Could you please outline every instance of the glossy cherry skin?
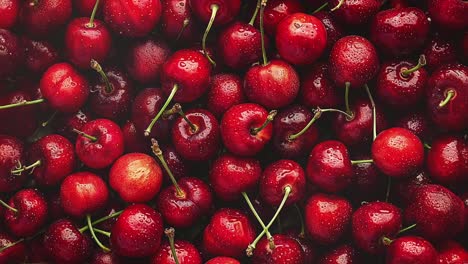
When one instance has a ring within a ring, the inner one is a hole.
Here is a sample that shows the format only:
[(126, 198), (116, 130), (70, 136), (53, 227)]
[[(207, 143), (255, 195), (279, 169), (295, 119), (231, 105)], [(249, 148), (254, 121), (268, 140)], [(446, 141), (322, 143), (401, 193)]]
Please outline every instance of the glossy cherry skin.
[(380, 253), (384, 250), (384, 246), (381, 241), (383, 237), (388, 237), (390, 238), (400, 230), (402, 226), (402, 218), (400, 209), (393, 205), (385, 202), (376, 202), (372, 202), (361, 206), (353, 213), (352, 220), (352, 233), (354, 244), (367, 253), (375, 254)]
[(259, 160), (240, 157), (229, 154), (224, 154), (216, 159), (212, 164), (209, 176), (211, 186), (218, 197), (225, 201), (234, 201), (240, 198), (242, 192), (247, 192), (255, 189), (261, 176), (262, 171)]
[(434, 140), (431, 144), (431, 148), (427, 154), (427, 159), (426, 163), (429, 174), (434, 180), (442, 184), (447, 185), (459, 183), (463, 183), (467, 179), (468, 173), (468, 143), (463, 137), (446, 135)]
[(243, 90), (243, 86), (242, 81), (240, 77), (234, 74), (218, 74), (211, 77), (211, 82), (209, 90), (207, 96), (207, 101), (206, 105), (209, 111), (213, 114), (218, 117), (222, 116), (229, 108), (235, 105), (243, 103), (246, 101), (245, 96)]
[(40, 90), (44, 98), (51, 107), (59, 112), (72, 113), (77, 112), (84, 104), (87, 99), (89, 92), (89, 88), (87, 80), (76, 70), (69, 63), (57, 63), (48, 68), (46, 72), (43, 75), (40, 82)]
[[(177, 257), (180, 264), (203, 264), (202, 258), (198, 250), (194, 245), (187, 241), (181, 240), (175, 240), (174, 245)], [(162, 244), (155, 256), (152, 259), (150, 263), (153, 264), (172, 264), (175, 262), (171, 250), (169, 243), (166, 241), (162, 243)]]
[(468, 261), (468, 251), (461, 245), (454, 241), (447, 241), (438, 247), (439, 253), (437, 257), (437, 263), (440, 264), (461, 264)]
[(422, 238), (414, 236), (406, 236), (395, 239), (388, 247), (386, 254), (386, 264), (424, 264), (437, 263), (436, 258), (438, 254), (434, 247), (427, 241)]
[(415, 231), (422, 236), (430, 241), (435, 242), (451, 238), (463, 230), (464, 221), (464, 204), (462, 200), (449, 190), (439, 185), (431, 184), (430, 184), (419, 187), (416, 192), (405, 211), (405, 221), (408, 223), (416, 223)]
[(357, 252), (352, 246), (346, 244), (337, 247), (325, 253), (320, 259), (318, 263), (319, 264), (346, 264), (359, 263), (358, 256), (357, 258), (358, 253)]
[[(189, 4), (189, 0), (161, 0), (162, 7), (161, 22), (161, 30), (164, 35), (166, 39), (170, 39), (175, 41), (179, 40), (181, 42), (189, 42), (193, 40), (198, 35), (199, 31), (198, 23), (196, 23), (194, 18)], [(183, 24), (189, 21), (186, 25)]]
[(309, 122), (313, 116), (311, 112), (305, 107), (298, 105), (293, 105), (278, 113), (273, 122), (273, 146), (280, 156), (286, 158), (294, 158), (298, 157), (304, 153), (308, 153), (317, 141), (319, 136), (319, 132), (316, 126), (312, 125), (304, 134), (299, 137), (292, 140), (288, 138), (302, 130)]
[(161, 215), (156, 211), (147, 205), (141, 204), (135, 204), (127, 207), (118, 218), (111, 231), (111, 235), (110, 240), (113, 251), (119, 255), (127, 257), (145, 257), (150, 256), (156, 253), (160, 245), (163, 233), (163, 221)]
[(8, 30), (0, 28), (0, 46), (1, 50), (0, 57), (0, 78), (11, 77), (17, 70), (21, 66), (24, 59), (24, 51), (20, 39), (13, 33)]
[(70, 114), (58, 114), (54, 120), (51, 125), (55, 130), (59, 134), (65, 137), (71, 141), (75, 141), (78, 135), (72, 129), (82, 130), (83, 125), (91, 120), (92, 118), (91, 114), (87, 111), (78, 110), (76, 113)]
[(205, 264), (239, 264), (241, 263), (237, 260), (233, 258), (227, 257), (215, 257), (206, 262)]
[(313, 14), (313, 17), (314, 16), (320, 20), (325, 27), (326, 31), (326, 39), (327, 37), (326, 46), (326, 51), (329, 51), (336, 42), (337, 41), (345, 35), (345, 32), (343, 26), (338, 23), (332, 16), (330, 12), (323, 11), (319, 11), (319, 12)]
[(2, 17), (0, 19), (0, 28), (7, 29), (8, 29), (15, 25), (17, 21), (19, 16), (20, 2), (17, 0), (6, 0), (8, 1), (3, 1), (0, 5), (0, 13), (2, 13)]
[[(0, 261), (3, 263), (20, 263), (24, 261), (25, 261), (26, 251), (25, 243), (21, 242), (4, 250), (0, 253)], [(1, 233), (0, 234), (0, 247), (4, 248), (2, 247), (8, 246), (15, 242), (16, 242), (17, 239), (11, 236), (4, 232), (3, 232)]]
[(407, 77), (402, 74), (402, 71), (412, 68), (416, 66), (414, 63), (407, 61), (394, 61), (392, 62), (384, 63), (381, 67), (376, 79), (376, 93), (380, 101), (396, 109), (406, 109), (418, 104), (424, 98), (426, 83), (429, 77), (427, 72), (423, 67), (411, 73)]
[(124, 153), (141, 152), (146, 152), (149, 148), (149, 142), (146, 141), (146, 137), (141, 133), (137, 130), (134, 123), (130, 121), (127, 121), (121, 128), (123, 134), (125, 149)]
[(214, 25), (224, 25), (230, 22), (239, 14), (241, 6), (241, 0), (190, 0), (189, 2), (193, 13), (198, 18), (203, 22), (206, 23), (209, 21), (212, 13), (212, 5), (218, 5), (219, 7), (214, 21)]
[(334, 244), (341, 239), (348, 230), (350, 225), (352, 212), (353, 211), (351, 203), (345, 199), (338, 196), (317, 193), (309, 198), (305, 206), (305, 223), (308, 233), (314, 242), (324, 245)]
[[(432, 74), (428, 81), (427, 85), (426, 94), (427, 110), (432, 120), (440, 129), (450, 131), (461, 131), (468, 127), (467, 117), (468, 105), (468, 67), (460, 64), (450, 64), (441, 67)], [(445, 99), (449, 90), (455, 91), (456, 96), (443, 107), (439, 107), (440, 102)]]
[(137, 42), (130, 47), (126, 59), (126, 68), (130, 76), (135, 80), (142, 84), (157, 83), (160, 79), (160, 75), (163, 63), (169, 58), (171, 51), (167, 44), (164, 42), (151, 39), (145, 39)]
[(160, 19), (162, 8), (160, 0), (146, 0), (142, 1), (105, 1), (103, 4), (103, 12), (104, 20), (111, 29), (118, 34), (128, 37), (143, 37), (149, 34), (154, 28)]
[(95, 254), (92, 256), (89, 263), (92, 264), (121, 264), (122, 262), (122, 260), (116, 255), (111, 252), (107, 253), (106, 253), (101, 250), (96, 250)]
[[(161, 169), (156, 161), (152, 157), (142, 153), (129, 153), (121, 157), (114, 162), (109, 173), (109, 184), (119, 195), (123, 200), (129, 203), (146, 202), (152, 199), (159, 191), (162, 185), (163, 177)], [(128, 186), (132, 186), (132, 188), (128, 188)]]
[(308, 158), (307, 166), (306, 170), (308, 178), (312, 183), (316, 185), (321, 189), (325, 191), (335, 193), (343, 190), (350, 185), (353, 178), (353, 170), (349, 156), (348, 150), (344, 144), (338, 141), (332, 140), (327, 140), (316, 145), (312, 150)]
[(406, 8), (394, 8), (381, 11), (375, 15), (371, 23), (370, 36), (371, 40), (381, 52), (389, 56), (407, 56), (415, 53), (422, 48), (428, 38), (430, 26), (429, 20), (423, 10), (413, 7), (408, 7)]
[(89, 238), (79, 232), (78, 228), (69, 220), (65, 219), (60, 219), (50, 225), (44, 234), (43, 243), (45, 250), (55, 263), (84, 263), (91, 253), (91, 242)]
[(29, 70), (35, 73), (42, 73), (46, 71), (49, 67), (58, 62), (59, 58), (59, 52), (57, 48), (51, 43), (47, 41), (43, 41), (30, 39), (26, 37), (23, 37), (23, 41), (25, 56), (25, 67)]
[(184, 158), (188, 160), (199, 161), (205, 161), (210, 159), (219, 152), (220, 144), (220, 138), (219, 125), (216, 117), (206, 110), (202, 109), (193, 109), (186, 112), (186, 118), (194, 124), (198, 128), (194, 131), (186, 120), (181, 117), (177, 118), (174, 122), (171, 135), (173, 144), (177, 152)]
[(109, 166), (124, 153), (124, 143), (122, 131), (117, 124), (107, 119), (96, 119), (85, 124), (81, 131), (97, 139), (94, 141), (81, 135), (78, 136), (75, 147), (78, 158), (88, 167), (96, 169), (104, 168)]
[[(301, 2), (302, 1), (294, 0), (270, 0), (265, 7), (264, 14), (264, 28), (266, 33), (271, 36), (275, 36), (278, 24), (285, 18), (293, 14), (306, 11), (305, 10)], [(256, 26), (259, 27), (259, 16), (257, 16), (256, 21)]]
[(288, 62), (295, 65), (302, 65), (311, 64), (319, 58), (325, 50), (327, 42), (327, 35), (326, 28), (320, 20), (314, 16), (303, 13), (296, 13), (287, 17), (280, 22), (277, 27), (275, 41), (278, 52), (281, 57)]
[(456, 52), (456, 47), (452, 42), (439, 37), (434, 37), (429, 41), (428, 41), (423, 51), (426, 58), (426, 68), (433, 71), (443, 64), (455, 63), (457, 59)]
[(112, 87), (111, 92), (107, 91), (106, 85), (102, 80), (96, 81), (91, 90), (89, 101), (90, 108), (96, 116), (117, 121), (126, 118), (129, 114), (131, 107), (131, 103), (133, 99), (135, 91), (132, 83), (125, 73), (118, 69), (112, 69), (104, 71)]
[(444, 1), (438, 0), (428, 0), (428, 11), (432, 21), (440, 27), (443, 28), (455, 30), (462, 30), (468, 28), (468, 23), (466, 20), (466, 12), (468, 12), (468, 5), (466, 2), (457, 0)]
[(283, 107), (293, 102), (297, 95), (300, 87), (298, 74), (292, 66), (281, 60), (273, 60), (264, 65), (261, 64), (252, 66), (245, 75), (244, 80), (244, 91), (249, 101), (260, 104), (268, 109), (275, 109)]
[[(350, 27), (354, 27), (367, 24), (375, 15), (379, 10), (382, 4), (381, 0), (360, 0), (356, 1), (352, 0), (345, 0), (341, 6), (336, 11), (332, 12), (332, 16), (343, 25)], [(335, 7), (339, 4), (340, 0), (333, 0), (329, 2), (329, 7)]]
[(20, 21), (22, 26), (30, 36), (37, 38), (42, 38), (56, 32), (68, 21), (72, 14), (72, 0), (43, 0), (41, 1), (24, 1), (22, 4), (20, 16)]
[[(346, 83), (349, 82), (352, 88), (360, 88), (374, 77), (377, 73), (379, 69), (379, 59), (375, 47), (366, 39), (362, 37), (354, 35), (350, 35), (342, 38), (337, 41), (330, 52), (329, 63), (329, 76), (334, 81), (336, 86), (344, 88)], [(344, 7), (342, 7), (335, 12), (339, 12)], [(345, 0), (346, 4), (349, 0)]]
[(45, 223), (47, 219), (48, 209), (47, 202), (39, 192), (33, 189), (23, 189), (15, 194), (8, 202), (9, 205), (19, 211), (15, 212), (11, 210), (5, 210), (4, 215), (5, 226), (8, 228), (8, 231), (18, 237), (26, 237), (34, 235)]
[(307, 69), (305, 71), (301, 76), (301, 82), (300, 99), (304, 105), (310, 108), (320, 107), (321, 108), (332, 108), (336, 107), (341, 103), (342, 99), (341, 89), (337, 89), (336, 87), (329, 77), (328, 72), (328, 63), (319, 62)]
[(76, 162), (76, 157), (72, 143), (64, 137), (56, 134), (52, 134), (43, 137), (34, 143), (30, 148), (28, 156), (28, 165), (32, 164), (40, 160), (41, 164), (32, 171), (35, 181), (39, 184), (45, 186), (53, 186), (59, 183), (67, 176), (72, 173), (75, 168)]
[(406, 179), (400, 180), (392, 184), (392, 190), (391, 192), (393, 197), (405, 207), (413, 198), (419, 187), (433, 183), (427, 172), (423, 171), (416, 174)]
[(399, 127), (406, 129), (410, 131), (417, 136), (422, 140), (432, 138), (434, 131), (431, 130), (431, 123), (425, 113), (418, 110), (414, 112), (410, 112), (396, 120), (393, 125)]
[(108, 189), (105, 182), (99, 176), (89, 172), (77, 172), (66, 177), (62, 183), (60, 189), (60, 198), (63, 209), (68, 214), (75, 217), (83, 217), (87, 214), (91, 214), (96, 212), (105, 206), (109, 197)]
[(236, 258), (240, 258), (245, 255), (245, 250), (249, 244), (255, 239), (255, 230), (247, 215), (240, 211), (235, 209), (229, 209), (225, 208), (217, 211), (212, 217), (203, 234), (202, 247), (208, 254), (215, 256), (224, 256)]
[(76, 18), (69, 23), (65, 32), (65, 49), (69, 60), (76, 66), (81, 69), (89, 69), (91, 60), (93, 59), (101, 63), (105, 62), (111, 49), (112, 39), (111, 35), (105, 24), (99, 20), (95, 19), (92, 25), (88, 23), (90, 18), (84, 17), (80, 18)]
[(170, 186), (162, 190), (157, 199), (157, 207), (166, 223), (177, 228), (187, 228), (192, 226), (202, 217), (208, 214), (213, 202), (212, 195), (209, 186), (200, 179), (192, 177), (184, 177), (178, 180), (178, 184), (184, 196), (179, 197), (174, 186)]
[(416, 172), (422, 167), (424, 160), (424, 148), (422, 143), (418, 137), (408, 130), (401, 128), (394, 127), (383, 131), (376, 138), (372, 145), (371, 151), (373, 160), (378, 169), (388, 176), (398, 178), (406, 177)]
[(275, 244), (275, 248), (271, 250), (268, 240), (264, 238), (260, 240), (254, 252), (252, 260), (253, 264), (271, 263), (280, 264), (300, 264), (304, 263), (304, 258), (301, 246), (299, 244), (296, 240), (285, 235), (278, 234), (273, 236), (273, 239)]
[(13, 170), (19, 165), (19, 162), (24, 165), (25, 161), (24, 144), (17, 138), (5, 135), (0, 135), (0, 192), (11, 192), (20, 189), (24, 182), (25, 182), (27, 173), (23, 173), (20, 175), (14, 175), (10, 172)]

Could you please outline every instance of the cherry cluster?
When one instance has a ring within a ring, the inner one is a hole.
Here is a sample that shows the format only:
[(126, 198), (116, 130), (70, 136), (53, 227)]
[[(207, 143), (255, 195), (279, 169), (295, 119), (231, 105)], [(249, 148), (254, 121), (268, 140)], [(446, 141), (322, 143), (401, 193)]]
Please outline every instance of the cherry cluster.
[(468, 2), (464, 0), (67, 0), (0, 0), (0, 263), (55, 263), (252, 264), (381, 264), (468, 264)]

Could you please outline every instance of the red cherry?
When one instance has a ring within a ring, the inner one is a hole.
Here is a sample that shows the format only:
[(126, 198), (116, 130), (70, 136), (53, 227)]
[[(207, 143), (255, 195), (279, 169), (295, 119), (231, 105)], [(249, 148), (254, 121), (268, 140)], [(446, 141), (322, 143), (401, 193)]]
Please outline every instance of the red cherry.
[(269, 241), (265, 238), (260, 241), (254, 253), (252, 261), (253, 264), (271, 263), (280, 264), (300, 264), (304, 263), (304, 258), (301, 246), (297, 241), (291, 238), (284, 235), (278, 234), (273, 236), (273, 239), (275, 243), (275, 248), (273, 249), (270, 248)]
[[(295, 0), (270, 0), (265, 7), (264, 14), (264, 27), (267, 34), (271, 36), (275, 36), (278, 24), (285, 18), (293, 14), (302, 12), (306, 11), (302, 5), (301, 1)], [(259, 25), (259, 16), (256, 19), (256, 24)]]
[(286, 235), (292, 238), (298, 242), (302, 248), (303, 258), (304, 263), (313, 263), (316, 261), (317, 255), (316, 248), (315, 250), (314, 246), (308, 238), (305, 238), (305, 233), (299, 233), (295, 231), (287, 231)]
[(143, 134), (139, 133), (138, 132), (133, 122), (129, 121), (127, 121), (121, 128), (123, 134), (125, 149), (125, 153), (140, 152), (146, 152), (148, 148), (148, 145), (143, 136)]
[(110, 237), (112, 249), (116, 254), (127, 257), (147, 257), (155, 254), (157, 251), (160, 245), (163, 232), (163, 221), (160, 214), (149, 206), (142, 204), (134, 204), (126, 208), (118, 218), (111, 231), (111, 237)]
[(0, 54), (0, 78), (11, 77), (22, 65), (24, 58), (24, 49), (20, 40), (16, 35), (8, 30), (0, 28), (0, 46), (2, 47), (2, 51)]
[(211, 83), (210, 88), (208, 93), (207, 106), (208, 110), (216, 116), (219, 117), (223, 115), (229, 108), (235, 105), (243, 103), (246, 101), (245, 96), (243, 90), (243, 86), (242, 81), (239, 76), (232, 74), (218, 74), (211, 77)]
[[(73, 0), (73, 7), (77, 10), (80, 15), (85, 16), (91, 16), (92, 13), (95, 8), (96, 2), (98, 1), (92, 0)], [(96, 15), (100, 13), (102, 6), (102, 2), (98, 2), (98, 6), (96, 8)]]
[(154, 29), (160, 18), (162, 10), (160, 0), (146, 0), (137, 2), (131, 1), (104, 1), (103, 6), (103, 12), (104, 20), (111, 28), (114, 31), (118, 34), (128, 37), (142, 37), (147, 35)]
[(327, 39), (326, 50), (330, 51), (333, 46), (336, 42), (337, 41), (344, 36), (345, 36), (345, 31), (341, 25), (332, 17), (331, 13), (324, 11), (320, 11), (312, 14), (321, 21), (325, 27), (327, 35)]
[(436, 263), (435, 260), (437, 256), (437, 252), (431, 244), (427, 241), (419, 237), (411, 236), (406, 236), (393, 240), (387, 250), (386, 255), (386, 263), (391, 264), (411, 264)]
[(440, 27), (444, 29), (461, 30), (468, 28), (468, 23), (465, 16), (468, 11), (468, 5), (466, 2), (457, 0), (444, 1), (438, 0), (427, 0), (428, 10), (431, 20)]
[(392, 193), (402, 204), (404, 206), (408, 205), (409, 202), (412, 201), (415, 194), (420, 187), (432, 183), (432, 181), (429, 177), (427, 172), (422, 171), (411, 177), (406, 179), (400, 180), (396, 182), (392, 185)]
[(4, 135), (0, 135), (0, 192), (12, 192), (17, 190), (21, 188), (24, 183), (26, 179), (26, 173), (19, 172), (19, 174), (13, 174), (12, 171), (13, 171), (23, 164), (25, 160), (24, 147), (23, 143), (18, 139), (10, 136)]
[(357, 251), (351, 246), (346, 244), (337, 247), (325, 253), (320, 259), (318, 263), (321, 264), (346, 264), (359, 263), (359, 260), (357, 256)]
[(72, 4), (71, 0), (43, 0), (37, 1), (31, 0), (29, 1), (24, 1), (21, 8), (20, 21), (23, 27), (29, 35), (38, 38), (43, 38), (57, 32), (61, 27), (65, 25), (68, 21), (72, 14)]
[[(177, 153), (174, 147), (170, 145), (167, 145), (162, 147), (163, 151), (163, 157), (172, 173), (173, 173), (174, 178), (177, 179), (184, 177), (190, 174), (190, 171), (192, 167), (192, 163), (188, 161), (181, 157), (179, 153)], [(163, 173), (165, 180), (169, 180), (169, 176), (170, 177), (166, 171), (163, 171)]]
[(189, 4), (189, 0), (162, 0), (161, 31), (165, 35), (166, 39), (171, 39), (176, 41), (185, 42), (192, 42), (199, 32), (198, 24), (195, 20), (192, 14), (192, 11)]
[(451, 63), (455, 63), (457, 58), (456, 55), (456, 50), (455, 45), (451, 42), (446, 40), (439, 37), (435, 37), (428, 41), (423, 51), (424, 56), (425, 55), (427, 63), (427, 68), (431, 71), (433, 71), (439, 67), (445, 64)]
[(57, 48), (51, 43), (47, 41), (33, 40), (23, 36), (23, 43), (25, 50), (25, 64), (26, 68), (35, 73), (41, 73), (45, 72), (48, 68), (59, 61), (59, 53)]
[[(180, 264), (203, 264), (201, 256), (199, 252), (195, 246), (189, 242), (184, 240), (174, 240), (174, 246), (177, 257)], [(152, 257), (151, 264), (171, 264), (175, 263), (174, 258), (171, 251), (171, 245), (167, 242), (163, 242), (158, 251), (154, 257)]]
[(354, 27), (364, 25), (368, 23), (377, 13), (383, 4), (380, 0), (333, 0), (329, 2), (329, 6), (335, 7), (331, 9), (333, 17), (343, 25), (350, 27)]
[(97, 250), (93, 256), (91, 257), (90, 264), (120, 264), (123, 262), (122, 261), (118, 256), (111, 252), (107, 253), (102, 251), (103, 250)]
[(18, 19), (20, 7), (20, 2), (17, 0), (8, 0), (1, 3), (0, 4), (0, 14), (1, 12), (2, 16), (0, 19), (0, 28), (7, 29), (13, 27), (16, 23)]
[(424, 148), (419, 138), (408, 130), (395, 127), (386, 130), (380, 133), (372, 144), (372, 158), (377, 168), (390, 177), (400, 178), (408, 176), (416, 172), (422, 167), (424, 160)]
[(461, 245), (456, 242), (452, 241), (447, 241), (442, 244), (439, 248), (439, 253), (437, 257), (437, 263), (440, 264), (461, 264), (468, 261), (468, 251)]
[(71, 141), (75, 141), (78, 135), (72, 129), (76, 129), (81, 131), (84, 124), (90, 121), (92, 117), (89, 112), (80, 110), (75, 113), (71, 114), (59, 114), (55, 117), (53, 122), (51, 124), (57, 133), (65, 137)]
[[(36, 114), (39, 110), (37, 105), (27, 105), (22, 107), (7, 109), (0, 109), (0, 118), (3, 122), (3, 124), (0, 128), (0, 134), (7, 134), (23, 139), (31, 136), (37, 128), (38, 124), (37, 119), (37, 114)], [(0, 105), (6, 106), (11, 105), (20, 105), (28, 101), (32, 102), (36, 101), (30, 101), (32, 98), (29, 92), (18, 90), (12, 90), (4, 93), (0, 98)]]
[(326, 108), (330, 108), (337, 107), (341, 103), (342, 99), (341, 94), (331, 80), (328, 75), (328, 64), (324, 63), (317, 63), (305, 72), (301, 77), (301, 85), (300, 98), (304, 105), (311, 108), (315, 107)]
[(239, 264), (241, 263), (237, 260), (229, 257), (215, 257), (206, 262), (205, 264)]
[(396, 120), (394, 124), (396, 127), (400, 127), (406, 129), (410, 131), (421, 139), (423, 140), (426, 139), (431, 138), (431, 136), (434, 131), (431, 130), (431, 124), (427, 117), (425, 113), (418, 111), (414, 112), (410, 112)]
[(15, 238), (14, 238), (6, 233), (2, 232), (1, 234), (0, 232), (0, 247), (3, 249), (5, 246), (5, 249), (0, 252), (0, 261), (4, 263), (20, 263), (24, 261), (25, 261), (26, 251), (25, 243), (23, 242), (15, 243)]

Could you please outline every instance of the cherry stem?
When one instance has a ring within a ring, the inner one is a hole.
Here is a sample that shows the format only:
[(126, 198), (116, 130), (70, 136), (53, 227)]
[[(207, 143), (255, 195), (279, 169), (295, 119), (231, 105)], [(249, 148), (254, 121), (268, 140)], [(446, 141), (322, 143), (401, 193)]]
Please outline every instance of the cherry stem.
[(387, 182), (387, 186), (386, 193), (385, 202), (388, 202), (390, 194), (391, 186), (392, 184), (391, 177), (388, 177), (387, 180), (388, 180)]
[(208, 34), (210, 31), (216, 17), (217, 13), (219, 9), (219, 5), (215, 4), (212, 4), (210, 7), (212, 12), (211, 15), (209, 22), (205, 30), (202, 40), (202, 48), (205, 55), (212, 65), (216, 66), (216, 62), (212, 59), (207, 51), (206, 46), (206, 41)]
[(263, 124), (259, 127), (255, 128), (251, 128), (251, 131), (250, 131), (252, 135), (256, 135), (261, 131), (271, 122), (272, 122), (277, 113), (277, 110), (271, 110), (268, 115), (267, 118)]
[(176, 84), (175, 83), (171, 92), (166, 101), (158, 113), (153, 119), (149, 125), (144, 132), (145, 137), (146, 136), (149, 136), (153, 127), (154, 126), (156, 122), (165, 111), (167, 107), (172, 100), (178, 90), (178, 85)]
[(7, 208), (8, 209), (16, 213), (18, 213), (18, 210), (16, 208), (12, 207), (5, 202), (1, 199), (0, 200), (0, 204)]
[(96, 60), (92, 59), (91, 58), (90, 67), (98, 73), (99, 73), (101, 77), (105, 84), (105, 92), (108, 93), (108, 94), (113, 92), (113, 87), (104, 71), (103, 70), (101, 66)]
[(299, 235), (297, 235), (301, 238), (305, 238), (305, 226), (303, 216), (301, 210), (297, 204), (294, 204), (294, 206), (298, 214), (300, 221), (301, 225), (301, 229)]
[(96, 0), (95, 4), (92, 11), (89, 22), (86, 25), (87, 28), (94, 28), (95, 26), (94, 22), (95, 16), (96, 15), (99, 4), (99, 0)]
[[(273, 217), (268, 224), (252, 243), (250, 244), (246, 250), (246, 252), (248, 256), (252, 256), (254, 250), (258, 242), (275, 221), (277, 217), (278, 217), (288, 198), (292, 190), (292, 187), (288, 185), (289, 186), (286, 186), (284, 190), (285, 192), (282, 200), (278, 208)], [(273, 250), (274, 248), (273, 246), (272, 248), (270, 243), (270, 249)]]
[(170, 246), (170, 247), (175, 264), (180, 264), (175, 248), (175, 243), (174, 239), (175, 235), (175, 229), (171, 227), (170, 228), (166, 228), (164, 232), (168, 239)]
[(45, 121), (40, 125), (43, 127), (49, 126), (47, 125), (52, 122), (55, 118), (58, 113), (58, 111), (54, 111), (54, 113)]
[(426, 65), (427, 63), (426, 59), (424, 55), (421, 55), (419, 58), (418, 63), (417, 65), (410, 69), (406, 69), (401, 71), (400, 74), (403, 78), (407, 78), (411, 75), (410, 74), (418, 70)]
[(373, 163), (373, 160), (372, 159), (369, 159), (365, 160), (352, 160), (351, 163), (353, 165), (367, 163)]
[(268, 63), (268, 61), (266, 53), (265, 45), (264, 20), (264, 10), (266, 6), (267, 2), (267, 0), (261, 0), (260, 9), (260, 25), (261, 41), (262, 55), (263, 61), (263, 65), (267, 65)]
[(20, 102), (7, 105), (0, 106), (0, 110), (5, 109), (16, 108), (14, 107), (23, 106), (37, 104), (41, 103), (45, 101), (45, 99), (36, 99), (38, 100), (26, 101), (22, 101)]
[(346, 113), (348, 113), (348, 115), (353, 116), (353, 114), (350, 108), (349, 99), (350, 82), (346, 82), (345, 85), (345, 101)]
[(341, 7), (345, 0), (340, 0), (337, 6), (333, 7), (330, 11), (332, 12), (335, 11)]
[(442, 100), (439, 104), (439, 108), (445, 107), (451, 100), (455, 97), (456, 93), (454, 90), (451, 89), (449, 90), (445, 93), (445, 97), (446, 96), (444, 100)]
[(1, 253), (9, 248), (14, 246), (24, 241), (25, 239), (26, 238), (22, 238), (12, 243), (0, 248), (0, 253)]
[(92, 142), (96, 142), (97, 140), (97, 138), (86, 133), (76, 129), (77, 128), (73, 128), (73, 130), (71, 130), (79, 135), (84, 137), (92, 141)]
[(386, 245), (384, 246), (389, 246), (393, 241), (393, 240), (385, 236), (381, 238), (382, 244)]
[(191, 128), (192, 132), (194, 132), (194, 133), (198, 131), (198, 127), (189, 120), (185, 114), (182, 109), (182, 106), (178, 103), (176, 103), (172, 108), (164, 112), (163, 117), (164, 118), (170, 115), (174, 114), (178, 114), (188, 123)]
[(253, 26), (256, 18), (258, 14), (259, 10), (261, 6), (262, 0), (258, 0), (257, 3), (256, 7), (252, 16), (252, 17), (249, 22), (250, 25)]
[[(92, 222), (91, 225), (92, 226), (94, 226), (101, 223), (113, 218), (114, 218), (122, 214), (123, 210), (119, 211), (101, 218)], [(89, 229), (89, 225), (86, 225), (79, 229), (79, 232), (82, 233), (87, 230)]]
[(111, 236), (111, 233), (97, 228), (93, 227), (95, 233), (98, 233), (106, 236), (109, 237)]
[(86, 216), (87, 224), (91, 233), (92, 238), (93, 238), (98, 246), (105, 252), (110, 252), (111, 250), (107, 247), (101, 243), (101, 242), (97, 237), (94, 231), (91, 220), (91, 216), (89, 214)]
[(190, 19), (189, 18), (185, 18), (187, 19), (184, 19), (183, 24), (176, 38), (176, 41), (178, 41), (181, 37), (186, 28), (189, 24), (190, 23)]
[(424, 143), (424, 148), (425, 148), (429, 150), (431, 150), (432, 147), (427, 143)]
[(176, 197), (181, 198), (185, 197), (185, 194), (180, 187), (177, 182), (172, 172), (166, 162), (163, 156), (163, 153), (158, 143), (158, 141), (153, 138), (154, 139), (151, 139), (152, 144), (151, 148), (154, 155), (157, 157), (167, 173), (168, 174), (171, 181), (176, 190)]
[(397, 235), (399, 235), (407, 231), (412, 229), (417, 226), (417, 224), (413, 224), (409, 226), (402, 229), (397, 232)]
[(326, 2), (318, 8), (311, 13), (314, 14), (321, 11), (326, 7), (328, 6), (328, 2)]
[(373, 114), (373, 139), (374, 141), (377, 135), (376, 120), (376, 106), (375, 102), (371, 93), (368, 85), (366, 84), (364, 85), (368, 96), (371, 103)]
[(21, 163), (19, 163), (19, 166), (15, 169), (11, 171), (12, 176), (13, 175), (17, 175), (17, 176), (21, 175), (22, 172), (29, 170), (31, 170), (30, 173), (31, 174), (34, 170), (37, 167), (41, 165), (41, 160), (38, 160), (32, 164), (28, 166), (21, 166)]
[[(241, 193), (249, 207), (251, 211), (263, 229), (266, 229), (266, 227), (263, 221), (256, 210), (251, 202), (251, 201), (246, 192), (243, 192)], [(267, 228), (266, 234), (267, 238), (270, 242), (270, 244), (272, 240), (272, 236), (268, 229)]]

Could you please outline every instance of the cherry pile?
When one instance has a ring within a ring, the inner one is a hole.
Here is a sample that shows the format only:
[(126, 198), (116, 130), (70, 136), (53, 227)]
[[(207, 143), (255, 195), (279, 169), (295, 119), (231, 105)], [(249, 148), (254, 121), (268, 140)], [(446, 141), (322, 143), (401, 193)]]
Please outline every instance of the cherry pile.
[(59, 0), (0, 0), (0, 263), (72, 263), (235, 264), (343, 264), (350, 263), (421, 264), (468, 264), (468, 17), (468, 2), (464, 0)]

